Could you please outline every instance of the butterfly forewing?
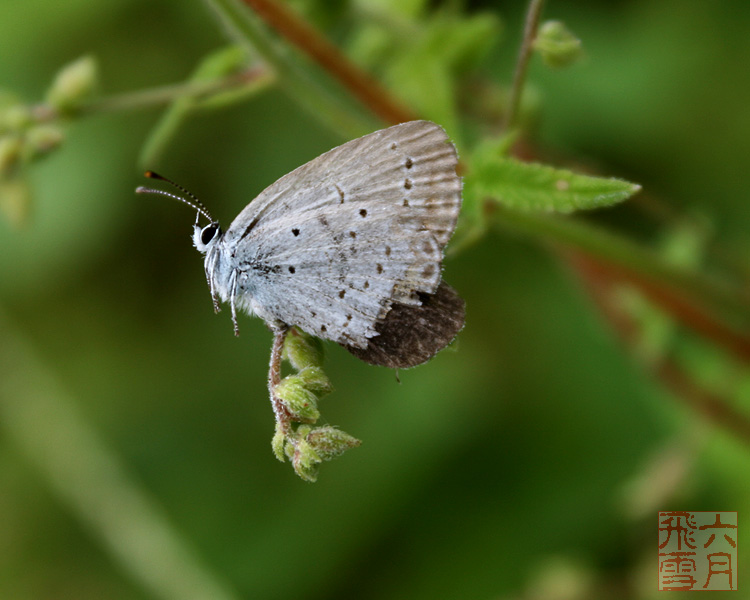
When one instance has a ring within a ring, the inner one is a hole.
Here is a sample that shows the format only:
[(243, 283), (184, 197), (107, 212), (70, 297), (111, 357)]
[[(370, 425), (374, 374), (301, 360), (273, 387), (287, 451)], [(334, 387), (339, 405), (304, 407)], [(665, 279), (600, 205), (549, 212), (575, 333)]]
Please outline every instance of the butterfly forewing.
[(225, 234), (224, 243), (234, 246), (237, 262), (265, 278), (268, 285), (256, 286), (251, 292), (256, 305), (263, 305), (266, 315), (288, 324), (300, 326), (314, 335), (365, 348), (368, 338), (378, 334), (376, 327), (394, 303), (419, 305), (419, 294), (434, 294), (441, 280), (442, 250), (454, 230), (460, 206), (461, 181), (456, 173), (457, 159), (454, 148), (441, 127), (426, 121), (414, 121), (376, 132), (331, 150), (278, 180), (264, 191), (240, 213)]

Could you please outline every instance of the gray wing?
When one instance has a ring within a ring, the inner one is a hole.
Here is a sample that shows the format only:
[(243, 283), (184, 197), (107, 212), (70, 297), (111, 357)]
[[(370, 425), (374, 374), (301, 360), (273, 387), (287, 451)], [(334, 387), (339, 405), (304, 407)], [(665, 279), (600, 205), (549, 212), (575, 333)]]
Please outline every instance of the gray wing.
[(236, 246), (236, 252), (263, 265), (264, 283), (253, 291), (254, 303), (263, 306), (265, 314), (290, 325), (296, 325), (317, 336), (358, 347), (366, 347), (368, 338), (378, 335), (375, 325), (385, 317), (393, 303), (420, 305), (419, 293), (433, 294), (441, 281), (442, 251), (454, 230), (461, 202), (461, 181), (456, 172), (457, 154), (442, 127), (428, 121), (413, 121), (369, 134), (331, 150), (285, 176), (266, 189), (240, 213), (225, 234), (225, 243)]

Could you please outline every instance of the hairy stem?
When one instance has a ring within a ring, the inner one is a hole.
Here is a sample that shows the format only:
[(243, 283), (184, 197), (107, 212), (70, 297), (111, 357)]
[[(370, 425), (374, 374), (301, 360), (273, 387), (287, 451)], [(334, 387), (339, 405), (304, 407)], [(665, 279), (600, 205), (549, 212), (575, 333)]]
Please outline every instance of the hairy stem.
[(289, 331), (288, 327), (285, 326), (274, 330), (274, 338), (270, 360), (268, 378), (268, 386), (271, 403), (279, 429), (289, 441), (293, 439), (293, 435), (288, 412), (280, 399), (276, 396), (275, 391), (276, 386), (281, 382), (281, 371), (282, 353), (286, 337)]

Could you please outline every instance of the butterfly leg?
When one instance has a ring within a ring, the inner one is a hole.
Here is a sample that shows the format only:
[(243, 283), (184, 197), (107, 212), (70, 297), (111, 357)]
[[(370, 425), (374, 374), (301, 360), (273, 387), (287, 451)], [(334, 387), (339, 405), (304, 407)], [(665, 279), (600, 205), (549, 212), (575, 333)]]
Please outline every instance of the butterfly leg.
[(217, 313), (221, 310), (219, 302), (219, 298), (211, 275), (214, 271), (216, 262), (219, 254), (213, 253), (211, 255), (204, 264), (205, 273), (211, 296), (215, 313)]
[(234, 269), (230, 276), (230, 293), (229, 300), (233, 325), (235, 336), (239, 336), (239, 330), (237, 321), (236, 306), (235, 300), (236, 300), (239, 275), (239, 269)]

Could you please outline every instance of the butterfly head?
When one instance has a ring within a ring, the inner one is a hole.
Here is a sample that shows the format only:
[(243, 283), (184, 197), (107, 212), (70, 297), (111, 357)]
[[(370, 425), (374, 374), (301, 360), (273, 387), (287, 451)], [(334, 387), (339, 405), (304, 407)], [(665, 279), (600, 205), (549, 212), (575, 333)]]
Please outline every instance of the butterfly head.
[(218, 241), (223, 236), (223, 231), (217, 222), (212, 222), (208, 225), (202, 228), (196, 223), (194, 226), (193, 239), (193, 243), (197, 250), (204, 254), (210, 250)]
[[(214, 246), (218, 241), (222, 237), (223, 233), (218, 223), (210, 214), (203, 204), (196, 196), (180, 185), (171, 180), (152, 171), (147, 171), (144, 176), (164, 181), (172, 185), (189, 197), (187, 198), (162, 190), (143, 187), (137, 187), (136, 193), (162, 195), (181, 202), (191, 207), (197, 211), (193, 234), (192, 236), (194, 245), (200, 252), (204, 254)], [(208, 219), (209, 225), (202, 227), (199, 226), (198, 222), (201, 215)]]

